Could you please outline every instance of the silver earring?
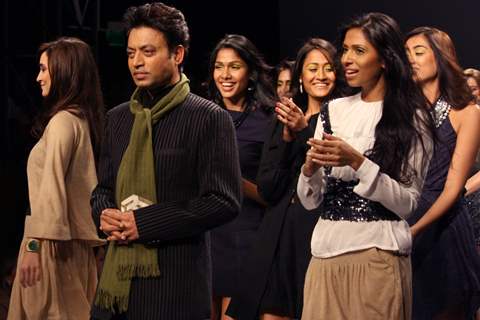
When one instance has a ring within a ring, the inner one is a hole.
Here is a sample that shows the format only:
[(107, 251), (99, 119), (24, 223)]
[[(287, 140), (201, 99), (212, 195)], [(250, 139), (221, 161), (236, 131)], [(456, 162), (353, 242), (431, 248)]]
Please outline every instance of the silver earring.
[(301, 94), (303, 94), (303, 88), (302, 81), (300, 78), (299, 83), (300, 83), (299, 88)]

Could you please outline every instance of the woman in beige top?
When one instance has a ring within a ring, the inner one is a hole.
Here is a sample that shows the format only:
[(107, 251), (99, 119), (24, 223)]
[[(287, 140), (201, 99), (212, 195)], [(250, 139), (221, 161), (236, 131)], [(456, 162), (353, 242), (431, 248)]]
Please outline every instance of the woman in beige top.
[(59, 38), (61, 39), (40, 45), (40, 70), (37, 78), (45, 104), (45, 108), (34, 129), (40, 139), (29, 155), (27, 169), (31, 214), (26, 217), (24, 235), (18, 258), (17, 275), (12, 288), (8, 319), (88, 319), (90, 308), (97, 282), (95, 258), (92, 247), (103, 243), (97, 234), (91, 215), (89, 200), (91, 192), (97, 183), (95, 164), (95, 159), (100, 143), (103, 107), (98, 74), (92, 53), (88, 45), (77, 38)]

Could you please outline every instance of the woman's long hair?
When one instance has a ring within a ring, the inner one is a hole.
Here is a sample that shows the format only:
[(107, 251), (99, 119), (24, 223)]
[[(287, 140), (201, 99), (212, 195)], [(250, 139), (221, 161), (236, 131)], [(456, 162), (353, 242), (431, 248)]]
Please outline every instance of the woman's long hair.
[(225, 48), (230, 48), (234, 50), (248, 66), (248, 88), (246, 94), (246, 104), (257, 107), (261, 107), (270, 112), (275, 104), (275, 96), (270, 76), (272, 69), (265, 61), (263, 57), (253, 43), (243, 35), (230, 34), (220, 40), (213, 50), (210, 56), (208, 78), (206, 82), (209, 99), (222, 106), (224, 105), (222, 97), (216, 86), (213, 76), (216, 58), (219, 51)]
[(406, 41), (412, 37), (419, 35), (424, 36), (431, 48), (434, 54), (437, 67), (437, 71), (439, 80), (440, 94), (454, 109), (462, 109), (471, 103), (475, 100), (468, 86), (462, 69), (459, 64), (454, 45), (448, 34), (436, 28), (424, 26), (416, 28), (407, 34), (405, 40)]
[(98, 159), (103, 127), (104, 109), (103, 98), (100, 86), (99, 76), (93, 55), (89, 46), (80, 39), (68, 37), (62, 37), (55, 41), (42, 44), (39, 49), (39, 56), (44, 53), (48, 56), (48, 69), (50, 74), (51, 82), (50, 90), (48, 94), (44, 99), (44, 109), (40, 114), (32, 131), (37, 138), (41, 137), (49, 120), (58, 112), (64, 110), (68, 110), (77, 116), (87, 120), (89, 127), (91, 140), (95, 156)]
[[(418, 142), (422, 147), (425, 154), (426, 150), (423, 135), (426, 129), (434, 137), (434, 128), (432, 119), (427, 110), (427, 101), (413, 79), (413, 73), (405, 51), (403, 39), (398, 25), (394, 19), (382, 13), (368, 13), (357, 18), (342, 28), (340, 42), (342, 45), (347, 31), (353, 28), (360, 28), (364, 35), (377, 51), (384, 65), (383, 73), (386, 84), (382, 115), (375, 129), (375, 142), (373, 148), (367, 151), (367, 156), (377, 163), (382, 171), (394, 179), (405, 184), (411, 184), (413, 176), (418, 173), (407, 163)], [(423, 165), (427, 166), (427, 157), (422, 157)]]
[(322, 100), (326, 102), (334, 98), (343, 97), (346, 93), (346, 86), (341, 67), (336, 57), (337, 52), (334, 46), (329, 42), (320, 38), (311, 38), (305, 42), (303, 46), (298, 50), (295, 62), (294, 71), (292, 75), (292, 91), (295, 103), (305, 112), (307, 110), (308, 100), (308, 95), (304, 89), (303, 93), (299, 90), (300, 86), (300, 80), (302, 73), (305, 59), (308, 54), (309, 53), (314, 50), (318, 50), (325, 56), (329, 63), (333, 66), (336, 79), (335, 84), (331, 92)]

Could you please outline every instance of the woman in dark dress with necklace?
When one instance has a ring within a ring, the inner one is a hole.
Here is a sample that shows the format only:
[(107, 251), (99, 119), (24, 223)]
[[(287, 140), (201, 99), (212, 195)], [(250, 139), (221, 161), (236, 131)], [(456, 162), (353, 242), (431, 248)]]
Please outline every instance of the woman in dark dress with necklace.
[(243, 270), (243, 263), (247, 257), (254, 242), (257, 230), (263, 218), (266, 205), (257, 192), (256, 177), (264, 141), (273, 109), (274, 101), (274, 95), (271, 81), (268, 76), (270, 69), (264, 61), (257, 49), (248, 39), (240, 35), (227, 35), (216, 46), (211, 55), (210, 64), (209, 93), (211, 99), (228, 110), (236, 127), (237, 138), (241, 168), (244, 197), (241, 211), (238, 217), (231, 222), (212, 231), (212, 249), (213, 289), (214, 307), (216, 301), (221, 302), (221, 318), (226, 320), (225, 310), (240, 284), (240, 276)]
[(445, 32), (429, 27), (421, 27), (413, 30), (406, 37), (406, 47), (410, 62), (415, 73), (414, 77), (431, 105), (431, 112), (435, 121), (437, 142), (417, 209), (409, 221), (414, 242), (412, 253), (413, 283), (413, 319), (471, 319), (480, 305), (480, 259), (476, 251), (470, 217), (466, 209), (463, 194), (465, 183), (478, 150), (480, 131), (480, 112), (462, 74), (451, 39)]
[(337, 71), (334, 66), (335, 48), (328, 42), (317, 37), (307, 41), (298, 52), (292, 80), (295, 92), (294, 103), (292, 99), (284, 98), (276, 105), (277, 120), (273, 122), (264, 148), (257, 180), (260, 194), (271, 205), (259, 230), (256, 246), (249, 256), (239, 294), (233, 297), (228, 313), (239, 320), (255, 320), (259, 315), (265, 320), (301, 318), (305, 273), (311, 256), (310, 249), (310, 238), (318, 217), (317, 213), (307, 211), (298, 201), (295, 190), (300, 167), (304, 163), (307, 146), (306, 141), (313, 136), (322, 104), (340, 94), (342, 86), (338, 86)]

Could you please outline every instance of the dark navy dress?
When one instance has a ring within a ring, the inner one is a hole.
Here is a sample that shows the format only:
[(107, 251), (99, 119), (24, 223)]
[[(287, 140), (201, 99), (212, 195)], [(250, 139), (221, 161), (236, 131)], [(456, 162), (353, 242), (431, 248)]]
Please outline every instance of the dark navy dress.
[(310, 119), (308, 127), (299, 133), (293, 142), (287, 143), (283, 141), (283, 124), (275, 120), (271, 127), (268, 139), (265, 143), (259, 171), (257, 176), (259, 192), (270, 205), (258, 233), (258, 240), (253, 251), (247, 260), (238, 294), (233, 297), (226, 313), (238, 320), (248, 320), (257, 319), (260, 314), (267, 313), (294, 318), (300, 318), (303, 300), (303, 289), (306, 270), (311, 257), (310, 241), (312, 233), (318, 219), (318, 214), (306, 210), (298, 200), (296, 196), (296, 186), (301, 167), (305, 160), (305, 154), (309, 147), (305, 142), (313, 136), (318, 117), (318, 113)]
[[(480, 306), (480, 258), (476, 250), (471, 218), (467, 211), (463, 195), (443, 217), (435, 222), (414, 239), (412, 254), (413, 286), (413, 319), (432, 319), (444, 315), (460, 315), (460, 319), (472, 319), (473, 314)], [(436, 130), (438, 139), (424, 185), (420, 201), (417, 209), (409, 220), (410, 225), (416, 223), (434, 203), (444, 188), (453, 152), (455, 148), (457, 137), (448, 116)]]
[[(265, 208), (254, 200), (244, 197), (241, 212), (234, 220), (213, 230), (211, 234), (213, 294), (215, 296), (230, 297), (234, 295), (239, 285), (244, 262), (249, 254), (254, 243), (257, 230), (264, 216)], [(248, 113), (247, 117), (243, 112), (229, 111), (235, 124), (238, 144), (242, 177), (256, 184), (256, 177), (260, 161), (263, 145), (270, 121), (270, 114), (265, 112), (263, 108), (256, 108)]]
[(480, 190), (477, 190), (477, 191), (473, 193), (466, 197), (467, 207), (471, 217), (477, 249), (479, 249), (480, 251)]

